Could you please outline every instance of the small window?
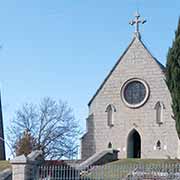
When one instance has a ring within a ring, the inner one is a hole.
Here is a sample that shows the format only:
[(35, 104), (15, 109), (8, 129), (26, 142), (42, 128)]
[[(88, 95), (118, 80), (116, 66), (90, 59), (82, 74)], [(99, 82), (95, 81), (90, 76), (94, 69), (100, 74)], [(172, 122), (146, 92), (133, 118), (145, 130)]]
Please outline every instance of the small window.
[(108, 149), (112, 149), (112, 144), (113, 143), (109, 142), (108, 147)]
[(158, 139), (157, 145), (156, 143), (156, 148), (159, 150), (161, 150), (161, 143)]
[(107, 124), (110, 128), (111, 127), (114, 125), (114, 112), (116, 112), (116, 111), (115, 107), (111, 104), (107, 106), (109, 107), (106, 108), (107, 116)]
[(162, 102), (158, 101), (155, 106), (156, 114), (156, 120), (157, 124), (162, 124), (163, 122), (163, 111), (165, 108), (164, 104)]

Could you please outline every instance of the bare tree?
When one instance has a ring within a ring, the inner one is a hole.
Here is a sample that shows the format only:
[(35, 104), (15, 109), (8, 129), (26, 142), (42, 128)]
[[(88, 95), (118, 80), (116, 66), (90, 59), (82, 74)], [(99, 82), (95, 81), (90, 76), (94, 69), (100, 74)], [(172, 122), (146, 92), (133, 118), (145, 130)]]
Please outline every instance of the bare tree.
[(44, 98), (39, 105), (27, 104), (23, 105), (23, 107), (15, 113), (15, 116), (10, 125), (8, 129), (8, 137), (9, 142), (14, 150), (15, 152), (16, 146), (16, 140), (20, 139), (26, 129), (30, 132), (32, 137), (35, 139), (36, 143), (34, 149), (41, 149), (44, 153), (44, 157), (51, 159), (70, 158), (74, 157), (77, 153), (77, 144), (78, 138), (80, 133), (78, 124), (73, 115), (72, 110), (67, 104), (61, 101), (56, 102), (56, 101), (50, 98)]

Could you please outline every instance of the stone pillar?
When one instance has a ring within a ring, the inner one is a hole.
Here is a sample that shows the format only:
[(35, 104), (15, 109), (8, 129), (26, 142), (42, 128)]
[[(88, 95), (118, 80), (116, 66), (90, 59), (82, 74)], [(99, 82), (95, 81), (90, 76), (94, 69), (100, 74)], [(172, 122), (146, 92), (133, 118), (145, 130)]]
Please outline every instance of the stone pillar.
[(42, 164), (43, 160), (42, 155), (42, 151), (34, 151), (26, 157), (23, 155), (17, 157), (12, 160), (11, 159), (12, 171), (12, 180), (35, 180), (36, 178), (38, 167), (38, 165)]
[(27, 163), (27, 156), (26, 158), (23, 154), (22, 156), (19, 156), (12, 160), (11, 159), (12, 171), (12, 179), (15, 180), (26, 180), (26, 178), (24, 178), (28, 175), (26, 175), (27, 173), (28, 164)]

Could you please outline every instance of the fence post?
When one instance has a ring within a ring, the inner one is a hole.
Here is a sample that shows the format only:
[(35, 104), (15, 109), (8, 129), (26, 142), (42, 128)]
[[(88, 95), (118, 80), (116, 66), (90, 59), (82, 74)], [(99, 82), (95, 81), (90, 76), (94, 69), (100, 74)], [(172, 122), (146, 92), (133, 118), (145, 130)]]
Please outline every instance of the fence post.
[(27, 157), (23, 156), (25, 155), (20, 155), (22, 156), (19, 156), (10, 161), (12, 166), (12, 179), (15, 180), (26, 180), (26, 174), (28, 166), (27, 161)]
[(42, 151), (33, 151), (32, 153), (27, 156), (27, 157), (23, 155), (15, 157), (14, 159), (10, 161), (12, 166), (12, 180), (35, 180), (36, 178), (37, 171), (38, 169), (38, 165), (42, 164), (43, 160)]

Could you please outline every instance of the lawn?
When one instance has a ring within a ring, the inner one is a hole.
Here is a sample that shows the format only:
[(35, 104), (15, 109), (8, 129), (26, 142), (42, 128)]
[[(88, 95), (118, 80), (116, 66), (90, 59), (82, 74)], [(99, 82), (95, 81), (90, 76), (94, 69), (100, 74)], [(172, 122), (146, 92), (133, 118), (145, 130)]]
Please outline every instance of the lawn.
[(11, 168), (11, 163), (10, 165), (9, 161), (0, 161), (0, 171), (5, 170), (3, 169)]
[(102, 178), (103, 180), (108, 179), (117, 179), (126, 177), (130, 174), (136, 170), (137, 170), (140, 172), (152, 172), (154, 173), (165, 172), (172, 171), (170, 172), (178, 171), (177, 168), (177, 163), (178, 165), (178, 169), (180, 166), (180, 161), (178, 160), (160, 160), (162, 159), (157, 160), (147, 159), (149, 160), (131, 159), (123, 159), (125, 160), (120, 160), (107, 164), (103, 166), (95, 167), (92, 168), (87, 175), (90, 179), (95, 179)]

